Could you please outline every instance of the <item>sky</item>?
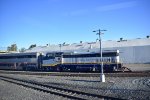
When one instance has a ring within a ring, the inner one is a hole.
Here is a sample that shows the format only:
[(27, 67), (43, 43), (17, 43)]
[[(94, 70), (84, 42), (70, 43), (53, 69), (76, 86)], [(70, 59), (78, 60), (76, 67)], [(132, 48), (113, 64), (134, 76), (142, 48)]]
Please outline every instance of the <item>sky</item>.
[(0, 0), (0, 49), (5, 48), (15, 43), (20, 48), (24, 47), (27, 49), (31, 44), (35, 44), (39, 46), (49, 44), (61, 44), (65, 42), (70, 44), (75, 43), (79, 43), (80, 41), (87, 42), (94, 42), (99, 37), (92, 31), (100, 29), (104, 29), (106, 30), (102, 36), (102, 41), (113, 40), (118, 40), (121, 38), (127, 39), (144, 38), (148, 35), (150, 35), (150, 0)]

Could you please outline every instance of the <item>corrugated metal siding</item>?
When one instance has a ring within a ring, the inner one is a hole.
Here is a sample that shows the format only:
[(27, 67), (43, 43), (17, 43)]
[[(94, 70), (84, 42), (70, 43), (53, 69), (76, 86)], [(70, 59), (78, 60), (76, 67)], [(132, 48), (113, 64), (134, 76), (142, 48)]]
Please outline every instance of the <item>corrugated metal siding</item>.
[(138, 46), (124, 47), (109, 48), (105, 48), (103, 49), (108, 50), (113, 49), (111, 50), (115, 49), (118, 49), (120, 52), (120, 58), (121, 62), (126, 63), (150, 63), (150, 45), (148, 46)]
[[(144, 38), (142, 39), (136, 39), (124, 41), (119, 42), (117, 41), (102, 41), (102, 45), (103, 49), (112, 50), (116, 49), (120, 50), (120, 60), (124, 63), (150, 63), (150, 38)], [(62, 46), (61, 49), (63, 51), (73, 51), (82, 52), (80, 51), (85, 52), (89, 51), (91, 52), (95, 51), (99, 51), (99, 42), (93, 42), (92, 44), (87, 42), (84, 43), (80, 44), (82, 43), (71, 44), (67, 46)], [(52, 45), (48, 47), (36, 47), (32, 49), (27, 51), (28, 52), (45, 52), (43, 53), (54, 51), (60, 51), (60, 49), (59, 45)], [(79, 45), (81, 46), (78, 46)]]

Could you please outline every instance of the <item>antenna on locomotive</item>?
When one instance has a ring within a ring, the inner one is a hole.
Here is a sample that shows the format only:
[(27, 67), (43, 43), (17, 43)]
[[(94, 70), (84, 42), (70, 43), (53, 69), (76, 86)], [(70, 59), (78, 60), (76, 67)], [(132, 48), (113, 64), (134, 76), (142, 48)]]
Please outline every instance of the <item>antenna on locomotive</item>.
[(105, 76), (103, 72), (103, 66), (102, 53), (102, 42), (101, 35), (105, 33), (100, 32), (103, 31), (108, 31), (106, 30), (99, 30), (101, 29), (94, 31), (92, 32), (99, 32), (95, 35), (99, 35), (100, 49), (100, 60), (99, 60), (101, 63), (101, 69), (100, 78), (100, 82), (105, 82)]

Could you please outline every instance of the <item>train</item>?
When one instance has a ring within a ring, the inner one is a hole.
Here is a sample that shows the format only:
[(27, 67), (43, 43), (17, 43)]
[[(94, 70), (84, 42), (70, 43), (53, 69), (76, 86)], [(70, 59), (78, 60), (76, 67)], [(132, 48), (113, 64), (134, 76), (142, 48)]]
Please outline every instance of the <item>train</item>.
[(42, 58), (42, 57), (41, 53), (35, 52), (31, 53), (10, 53), (0, 54), (0, 69), (13, 70), (35, 70), (39, 69), (41, 64), (40, 65)]
[(101, 70), (101, 62), (103, 62), (103, 66), (104, 72), (111, 72), (120, 71), (122, 68), (122, 64), (120, 61), (119, 54), (119, 50), (106, 50), (108, 51), (103, 51), (102, 56), (103, 56), (101, 60), (100, 58), (101, 54), (98, 52), (48, 52), (44, 54), (44, 53), (37, 52), (27, 53), (16, 53), (0, 54), (0, 69), (15, 70), (23, 70), (47, 71), (72, 72), (100, 72)]

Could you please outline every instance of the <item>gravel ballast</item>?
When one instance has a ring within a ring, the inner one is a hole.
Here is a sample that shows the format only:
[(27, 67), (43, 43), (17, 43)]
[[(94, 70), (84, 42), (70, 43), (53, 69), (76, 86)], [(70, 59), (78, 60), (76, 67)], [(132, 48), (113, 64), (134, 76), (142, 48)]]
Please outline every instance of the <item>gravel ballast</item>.
[[(104, 83), (99, 82), (99, 77), (71, 77), (53, 76), (47, 76), (29, 75), (24, 75), (4, 74), (0, 74), (1, 75), (3, 75), (16, 78), (30, 80), (35, 82), (39, 82), (45, 84), (51, 84), (55, 85), (59, 87), (67, 88), (90, 93), (102, 95), (104, 96), (115, 97), (123, 99), (142, 100), (150, 100), (150, 77), (106, 77), (106, 82)], [(49, 94), (38, 92), (34, 90), (25, 88), (26, 87), (22, 87), (9, 83), (5, 82), (0, 80), (0, 96), (8, 99), (2, 99), (5, 100), (12, 100), (11, 97), (11, 96), (15, 95), (14, 98), (27, 98), (26, 96), (28, 96), (28, 98), (33, 98), (34, 99), (29, 99), (27, 100), (45, 99), (49, 98), (57, 100), (61, 99), (60, 98), (59, 96), (54, 96), (56, 95), (49, 96)], [(12, 92), (13, 93), (7, 91), (9, 88)], [(7, 98), (8, 95), (6, 94), (12, 94)], [(19, 94), (20, 96), (17, 95)]]
[(53, 95), (54, 94), (49, 94), (42, 92), (38, 91), (28, 88), (26, 88), (22, 86), (18, 86), (18, 85), (3, 81), (4, 80), (0, 80), (0, 100), (67, 100), (67, 99), (62, 97)]

